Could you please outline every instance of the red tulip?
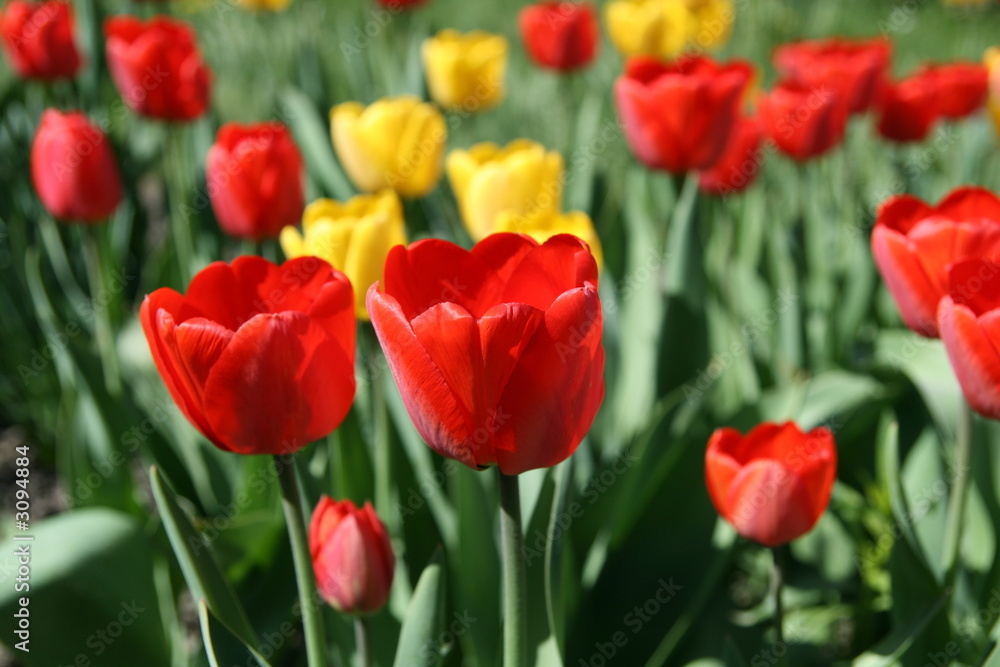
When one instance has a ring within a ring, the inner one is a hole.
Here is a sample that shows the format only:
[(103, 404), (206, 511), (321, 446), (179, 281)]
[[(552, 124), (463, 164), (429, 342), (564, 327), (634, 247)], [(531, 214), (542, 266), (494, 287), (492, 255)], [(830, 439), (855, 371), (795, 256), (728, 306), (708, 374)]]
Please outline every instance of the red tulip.
[(754, 181), (762, 165), (765, 155), (761, 145), (763, 131), (759, 118), (754, 116), (741, 118), (734, 129), (728, 145), (719, 160), (708, 169), (701, 172), (699, 176), (699, 188), (704, 192), (715, 195), (726, 195), (742, 191)]
[(836, 475), (837, 453), (832, 433), (827, 428), (817, 428), (804, 434), (796, 424), (789, 422), (784, 424), (765, 423), (756, 427), (745, 436), (731, 428), (718, 429), (712, 434), (706, 454), (706, 482), (711, 499), (720, 515), (733, 526), (741, 536), (769, 547), (785, 544), (809, 532), (828, 506)]
[(883, 39), (861, 40), (851, 40), (840, 38), (821, 39), (782, 45), (774, 53), (774, 65), (783, 78), (805, 88), (827, 88), (846, 101), (850, 113), (864, 112), (876, 102), (890, 62), (892, 47), (890, 42)]
[(387, 532), (369, 501), (359, 510), (351, 500), (335, 501), (324, 495), (315, 509), (311, 521), (309, 535), (310, 552), (318, 590), (326, 601), (340, 612), (350, 614), (371, 614), (382, 608), (388, 599), (394, 574), (395, 560)]
[(881, 136), (896, 142), (916, 142), (923, 141), (931, 131), (939, 116), (938, 102), (940, 97), (938, 86), (934, 82), (931, 77), (918, 73), (896, 83), (890, 83), (884, 88), (878, 104), (879, 116), (877, 128)]
[(228, 264), (215, 261), (196, 275), (184, 296), (169, 288), (160, 288), (145, 298), (139, 316), (157, 368), (175, 402), (192, 424), (218, 448), (242, 454), (289, 454), (332, 432), (346, 416), (353, 400), (355, 386), (354, 363), (355, 310), (350, 280), (317, 257), (301, 257), (277, 266), (257, 256), (243, 256)]
[(79, 112), (64, 113), (50, 108), (44, 112), (34, 138), (31, 150), (31, 174), (34, 187), (43, 205), (52, 216), (62, 221), (95, 222), (102, 221), (110, 216), (121, 202), (123, 194), (120, 174), (110, 142), (101, 128), (89, 122), (85, 115)]
[(1000, 199), (987, 190), (976, 187), (965, 187), (954, 190), (934, 208), (914, 196), (904, 195), (891, 198), (879, 207), (871, 242), (875, 262), (887, 287), (894, 298), (906, 325), (917, 333), (932, 338), (938, 336), (937, 314), (940, 301), (947, 293), (947, 269), (950, 264), (965, 257), (1000, 259)]
[(203, 62), (196, 44), (194, 31), (186, 23), (159, 15), (144, 23), (132, 16), (116, 16), (106, 20), (104, 26), (108, 66), (113, 80), (126, 105), (139, 114), (163, 120), (178, 121), (192, 120), (202, 115), (208, 107), (211, 72)]
[(982, 415), (1000, 420), (1000, 294), (1000, 264), (979, 258), (966, 258), (948, 265), (948, 293), (941, 301), (938, 313), (940, 333), (951, 363), (964, 395), (970, 406)]
[(81, 67), (82, 60), (74, 40), (74, 29), (72, 11), (68, 2), (57, 0), (34, 4), (21, 0), (11, 0), (0, 13), (0, 34), (8, 61), (21, 78), (51, 80), (73, 77)]
[(600, 30), (597, 16), (593, 6), (587, 2), (565, 1), (549, 1), (523, 7), (520, 12), (519, 18), (522, 37), (529, 54), (538, 65), (556, 70), (567, 71), (585, 67), (593, 61), (600, 41)]
[(847, 118), (847, 105), (837, 92), (829, 88), (807, 88), (791, 81), (779, 84), (759, 99), (758, 112), (766, 134), (775, 142), (781, 151), (796, 160), (802, 162), (824, 154), (839, 144), (845, 133)]
[(625, 73), (615, 83), (615, 96), (618, 110), (628, 142), (636, 156), (648, 166), (677, 173), (710, 167), (719, 159), (728, 143), (732, 129), (740, 115), (740, 105), (743, 92), (753, 73), (752, 65), (740, 60), (723, 65), (705, 57), (686, 58), (671, 64), (665, 64), (649, 57), (636, 57), (628, 60)]
[(424, 4), (428, 0), (377, 0), (379, 4), (391, 10), (400, 10), (413, 9)]
[(929, 78), (934, 84), (937, 90), (937, 111), (943, 118), (960, 119), (975, 113), (985, 104), (988, 90), (988, 72), (985, 66), (978, 63), (964, 62), (957, 62), (940, 65), (927, 65), (918, 70), (917, 74)]
[(206, 177), (209, 196), (215, 216), (223, 230), (230, 236), (258, 240), (277, 237), (284, 226), (299, 224), (304, 207), (303, 164), (298, 150), (287, 128), (278, 122), (253, 125), (226, 124), (218, 131), (216, 141), (209, 151), (206, 163)]
[(569, 235), (555, 235), (541, 245), (525, 235), (504, 233), (488, 236), (469, 252), (444, 240), (430, 239), (392, 248), (386, 262), (383, 282), (368, 289), (367, 309), (414, 426), (433, 450), (477, 469), (495, 465), (507, 476), (556, 464), (571, 455), (589, 429), (603, 397), (602, 311), (597, 289), (598, 268), (584, 241)]

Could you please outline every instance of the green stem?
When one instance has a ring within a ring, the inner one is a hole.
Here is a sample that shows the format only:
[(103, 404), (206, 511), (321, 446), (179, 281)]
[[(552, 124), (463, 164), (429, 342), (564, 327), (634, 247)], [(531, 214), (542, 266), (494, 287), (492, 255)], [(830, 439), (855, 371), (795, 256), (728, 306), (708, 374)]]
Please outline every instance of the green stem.
[(192, 278), (191, 266), (194, 255), (194, 245), (188, 208), (188, 197), (193, 187), (189, 180), (190, 165), (186, 158), (186, 144), (188, 137), (184, 126), (175, 125), (168, 128), (167, 150), (164, 169), (170, 204), (170, 219), (173, 244), (177, 255), (181, 284), (186, 286)]
[(776, 633), (776, 639), (775, 644), (781, 645), (782, 649), (778, 665), (785, 667), (789, 664), (787, 657), (788, 652), (784, 637), (784, 610), (782, 598), (785, 572), (784, 561), (780, 546), (772, 548), (773, 561), (771, 582), (774, 598), (775, 609), (774, 614), (774, 622)]
[(106, 388), (113, 397), (121, 394), (121, 387), (118, 356), (115, 344), (114, 331), (109, 310), (112, 301), (105, 278), (100, 252), (98, 235), (104, 231), (104, 225), (100, 226), (88, 226), (84, 231), (84, 254), (90, 291), (91, 312), (94, 317), (95, 336), (102, 363)]
[(290, 455), (282, 456), (275, 455), (274, 460), (275, 467), (279, 477), (282, 491), (282, 503), (290, 539), (302, 614), (307, 654), (307, 663), (309, 667), (326, 667), (325, 635), (323, 623), (322, 608), (315, 603), (316, 587), (304, 519), (304, 508), (293, 460)]
[(375, 476), (375, 501), (377, 512), (391, 524), (395, 522), (396, 512), (392, 512), (392, 457), (390, 435), (388, 427), (389, 416), (385, 396), (383, 379), (380, 372), (382, 351), (372, 325), (363, 322), (366, 345), (365, 354), (369, 383), (373, 429)]
[(954, 478), (949, 499), (942, 561), (945, 573), (945, 585), (950, 588), (954, 585), (961, 563), (960, 553), (963, 522), (970, 478), (969, 472), (971, 455), (972, 423), (973, 418), (970, 406), (963, 400), (961, 404), (956, 431), (956, 443), (954, 465)]
[(354, 621), (354, 625), (356, 645), (356, 649), (358, 657), (357, 667), (370, 667), (371, 663), (369, 644), (369, 632), (366, 619), (361, 617), (356, 617)]
[(518, 477), (503, 474), (498, 468), (501, 516), (501, 529), (503, 548), (504, 624), (504, 667), (522, 667), (527, 664), (527, 624), (525, 564), (523, 558), (523, 535), (522, 531)]

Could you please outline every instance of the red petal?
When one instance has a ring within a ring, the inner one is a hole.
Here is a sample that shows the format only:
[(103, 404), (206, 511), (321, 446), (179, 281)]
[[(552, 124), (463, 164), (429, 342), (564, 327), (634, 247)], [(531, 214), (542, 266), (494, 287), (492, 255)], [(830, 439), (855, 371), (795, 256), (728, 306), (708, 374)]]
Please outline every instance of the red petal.
[(738, 447), (743, 438), (742, 434), (731, 428), (720, 428), (715, 431), (710, 438), (706, 454), (705, 468), (706, 484), (711, 498), (719, 514), (728, 520), (729, 515), (728, 494), (733, 481), (739, 472), (741, 466), (732, 456), (732, 452)]
[(773, 460), (755, 460), (742, 468), (732, 482), (727, 501), (730, 512), (729, 520), (740, 535), (769, 547), (784, 544), (808, 532), (819, 518), (799, 478), (782, 464)]
[(234, 452), (248, 454), (275, 454), (292, 452), (333, 431), (347, 414), (354, 396), (354, 368), (337, 342), (328, 337), (324, 329), (304, 314), (296, 312), (257, 315), (241, 327), (210, 373), (205, 390), (205, 412), (213, 428)]
[[(974, 314), (968, 307), (956, 304), (950, 296), (941, 301), (938, 320), (942, 338), (954, 371), (967, 401), (977, 412), (994, 419), (1000, 419), (1000, 356)], [(996, 317), (992, 316), (983, 323), (993, 328)]]
[(543, 245), (533, 248), (522, 256), (516, 267), (511, 267), (511, 273), (503, 292), (502, 301), (524, 303), (545, 311), (561, 295), (570, 290), (584, 286), (588, 282), (597, 286), (598, 272), (596, 262), (584, 242), (572, 235), (561, 234), (548, 239)]
[(901, 233), (883, 225), (876, 225), (872, 237), (872, 252), (877, 266), (887, 287), (894, 297), (904, 322), (914, 331), (928, 337), (937, 337), (936, 313), (937, 305), (943, 293), (926, 274), (924, 267), (917, 257), (915, 248)]
[(989, 219), (995, 221), (1000, 221), (1000, 199), (987, 189), (976, 186), (969, 186), (953, 190), (947, 197), (940, 202), (936, 208), (937, 213), (957, 221), (969, 221), (983, 219)]
[(442, 455), (459, 461), (471, 467), (477, 467), (469, 444), (471, 440), (464, 412), (442, 374), (416, 337), (400, 305), (393, 296), (378, 291), (377, 286), (372, 285), (368, 293), (367, 306), (371, 319), (395, 381), (415, 427), (430, 447)]
[(590, 427), (603, 397), (603, 351), (601, 347), (602, 319), (599, 296), (592, 286), (569, 291), (559, 297), (545, 314), (544, 326), (540, 326), (525, 349), (497, 405), (495, 445), (498, 465), (505, 474), (517, 474), (531, 469), (555, 465), (572, 454)]

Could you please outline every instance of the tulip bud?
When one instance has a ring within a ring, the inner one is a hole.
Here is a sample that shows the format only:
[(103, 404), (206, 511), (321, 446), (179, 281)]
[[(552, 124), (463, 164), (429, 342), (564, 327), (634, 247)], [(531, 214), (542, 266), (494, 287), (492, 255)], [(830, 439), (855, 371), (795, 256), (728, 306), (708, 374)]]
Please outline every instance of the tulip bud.
[(195, 41), (195, 33), (187, 23), (161, 16), (154, 17), (145, 23), (131, 16), (116, 16), (105, 20), (106, 53), (110, 74), (125, 104), (137, 113), (162, 120), (189, 121), (201, 116), (208, 107), (211, 72), (203, 62)]
[(441, 178), (444, 147), (447, 140), (447, 130), (444, 118), (437, 108), (412, 96), (402, 96), (394, 98), (384, 98), (366, 107), (356, 102), (348, 102), (333, 107), (330, 112), (332, 142), (341, 164), (355, 186), (366, 192), (376, 192), (389, 188), (406, 197), (421, 197), (432, 191)]
[(758, 103), (758, 114), (766, 134), (782, 152), (797, 161), (803, 162), (826, 153), (838, 145), (845, 135), (849, 109), (847, 101), (837, 89), (823, 86), (814, 88), (806, 87), (794, 82), (783, 82), (761, 97)]
[(508, 56), (508, 42), (504, 37), (482, 31), (475, 31), (463, 34), (449, 28), (424, 41), (422, 54), (427, 83), (431, 97), (444, 108), (472, 113), (489, 109), (499, 104), (505, 95), (505, 79)]
[(562, 156), (556, 151), (549, 151), (536, 142), (520, 139), (501, 147), (489, 142), (480, 143), (467, 150), (454, 150), (448, 155), (447, 170), (452, 189), (456, 196), (465, 226), (474, 240), (480, 240), (496, 230), (497, 216), (502, 212), (510, 212), (520, 216), (541, 216), (558, 213), (561, 208), (564, 164)]
[(249, 238), (257, 241), (277, 237), (283, 227), (297, 223), (304, 207), (303, 165), (299, 152), (287, 128), (278, 122), (251, 125), (226, 124), (218, 131), (216, 141), (210, 149), (206, 161), (206, 177), (209, 197), (217, 220), (224, 231), (235, 238)]
[(527, 215), (519, 215), (509, 210), (498, 214), (494, 232), (513, 232), (527, 235), (539, 243), (543, 243), (552, 237), (561, 234), (570, 234), (586, 242), (596, 262), (599, 270), (603, 265), (603, 257), (601, 244), (590, 216), (583, 212), (578, 211), (556, 214), (549, 212)]
[(120, 174), (110, 143), (102, 130), (89, 122), (83, 114), (78, 112), (66, 113), (50, 109), (44, 112), (31, 147), (31, 174), (35, 189), (44, 206), (53, 217), (63, 221), (94, 222), (102, 221), (112, 214), (122, 199), (122, 187)]
[(735, 8), (733, 0), (684, 0), (692, 18), (692, 22), (688, 42), (701, 49), (713, 49), (723, 46), (729, 39), (735, 19)]
[(761, 123), (756, 116), (740, 118), (733, 131), (728, 144), (720, 158), (709, 168), (699, 173), (699, 189), (710, 194), (723, 196), (741, 191), (749, 186), (754, 181), (761, 169), (766, 153), (761, 149), (762, 133)]
[(803, 88), (831, 91), (838, 98), (844, 100), (850, 113), (864, 112), (877, 102), (886, 78), (892, 51), (892, 43), (885, 39), (855, 40), (834, 37), (826, 39), (805, 41), (783, 45), (774, 50), (774, 64), (783, 80)]
[(336, 501), (324, 495), (315, 509), (311, 521), (309, 535), (310, 550), (318, 591), (328, 603), (342, 613), (362, 615), (371, 614), (382, 608), (388, 599), (394, 574), (395, 560), (388, 534), (369, 501), (359, 510), (351, 500)]
[(21, 78), (48, 80), (73, 77), (80, 68), (82, 61), (74, 40), (74, 27), (71, 7), (68, 2), (57, 0), (34, 4), (21, 0), (11, 0), (0, 13), (0, 34), (6, 56), (12, 67)]
[(625, 56), (643, 55), (667, 59), (678, 55), (684, 48), (695, 25), (695, 19), (683, 0), (614, 0), (607, 4), (605, 9), (607, 29), (611, 40), (618, 51)]
[(784, 424), (765, 423), (756, 427), (745, 436), (730, 428), (717, 429), (711, 437), (706, 454), (706, 481), (709, 493), (718, 512), (741, 536), (769, 547), (785, 544), (803, 535), (812, 529), (828, 505), (836, 475), (837, 453), (832, 433), (827, 428), (817, 428), (804, 434), (796, 424), (789, 422)]
[(376, 195), (361, 195), (342, 203), (329, 199), (319, 199), (308, 206), (303, 214), (301, 234), (295, 227), (287, 227), (282, 230), (280, 238), (283, 250), (288, 258), (310, 255), (321, 257), (350, 278), (354, 291), (356, 312), (359, 319), (369, 320), (365, 304), (368, 287), (381, 279), (386, 258), (392, 246), (407, 244), (402, 208), (399, 197), (389, 189)]
[(885, 85), (878, 104), (878, 113), (877, 130), (882, 137), (899, 143), (923, 141), (928, 136), (939, 117), (938, 103), (939, 99), (939, 90), (930, 76), (918, 73), (900, 81)]

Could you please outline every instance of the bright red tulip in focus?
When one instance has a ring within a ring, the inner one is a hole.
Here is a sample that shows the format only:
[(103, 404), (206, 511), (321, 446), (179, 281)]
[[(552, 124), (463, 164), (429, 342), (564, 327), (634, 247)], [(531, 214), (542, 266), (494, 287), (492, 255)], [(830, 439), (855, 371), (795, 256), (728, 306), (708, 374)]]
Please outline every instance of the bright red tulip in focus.
[(355, 308), (350, 280), (317, 257), (301, 257), (278, 266), (256, 256), (243, 256), (230, 263), (214, 262), (197, 274), (183, 296), (170, 288), (160, 288), (145, 298), (139, 316), (157, 368), (176, 404), (195, 427), (218, 448), (242, 454), (289, 454), (334, 431), (348, 413), (355, 392)]
[(986, 67), (980, 63), (966, 62), (957, 62), (945, 64), (923, 66), (917, 73), (932, 80), (937, 90), (937, 108), (939, 116), (950, 119), (961, 119), (974, 113), (984, 106), (988, 91), (988, 72)]
[(438, 453), (479, 469), (495, 465), (506, 475), (552, 466), (571, 456), (590, 427), (604, 395), (601, 309), (596, 261), (583, 241), (571, 235), (555, 235), (540, 245), (527, 236), (502, 232), (486, 238), (469, 251), (444, 240), (430, 239), (391, 249), (381, 283), (370, 287), (366, 306), (412, 421), (427, 444)]
[(370, 502), (360, 509), (350, 500), (336, 501), (324, 495), (314, 510), (309, 531), (310, 553), (318, 590), (328, 603), (342, 613), (364, 615), (376, 612), (383, 607), (388, 599), (394, 574), (395, 559), (387, 532)]
[(745, 61), (732, 61), (724, 65), (705, 57), (690, 57), (668, 64), (652, 58), (640, 56), (628, 60), (625, 73), (615, 83), (615, 96), (618, 113), (631, 149), (641, 161), (650, 167), (678, 173), (711, 167), (720, 157), (728, 144), (732, 129), (739, 117), (743, 92), (753, 75), (753, 67)]
[(600, 40), (600, 30), (596, 11), (591, 4), (584, 2), (561, 1), (557, 2), (543, 2), (525, 7), (520, 11), (519, 20), (522, 37), (529, 55), (539, 66), (562, 71), (567, 71), (585, 67), (594, 60)]
[(194, 31), (188, 24), (168, 17), (156, 16), (145, 23), (131, 16), (116, 16), (105, 20), (106, 55), (111, 76), (125, 104), (137, 113), (157, 119), (173, 121), (189, 121), (201, 116), (208, 107), (211, 78), (211, 72), (203, 62), (196, 44)]
[(964, 395), (970, 406), (979, 413), (993, 419), (1000, 419), (1000, 304), (1000, 263), (979, 258), (966, 258), (948, 266), (948, 293), (941, 301), (938, 313), (940, 333), (951, 363)]
[(744, 190), (754, 181), (761, 168), (764, 156), (761, 146), (763, 132), (760, 120), (755, 116), (741, 118), (737, 123), (724, 153), (716, 163), (699, 174), (699, 188), (704, 192), (715, 195), (728, 195)]
[(765, 134), (773, 140), (782, 152), (800, 162), (822, 155), (837, 146), (843, 138), (847, 121), (847, 105), (837, 92), (829, 88), (808, 88), (792, 82), (783, 82), (761, 97), (758, 103), (758, 114), (762, 122)]
[(34, 187), (45, 209), (57, 220), (91, 223), (106, 220), (122, 201), (123, 191), (119, 169), (110, 142), (102, 129), (92, 123), (80, 112), (64, 113), (50, 108), (44, 112), (32, 143), (31, 154), (31, 174)]
[(56, 0), (35, 4), (20, 0), (12, 0), (0, 12), (0, 35), (6, 56), (15, 72), (22, 78), (48, 80), (73, 77), (81, 67), (82, 60), (74, 40), (74, 28), (72, 10), (68, 2)]
[(872, 106), (877, 100), (889, 66), (892, 52), (891, 42), (883, 39), (861, 40), (852, 40), (841, 38), (820, 39), (782, 45), (776, 49), (773, 60), (776, 68), (785, 80), (794, 82), (805, 88), (828, 89), (844, 99), (851, 113), (863, 112)]
[(898, 82), (887, 84), (884, 88), (878, 104), (878, 116), (877, 128), (880, 135), (887, 139), (898, 142), (917, 142), (925, 140), (940, 116), (939, 103), (941, 93), (933, 77), (918, 73)]
[(207, 189), (214, 213), (222, 229), (232, 237), (259, 240), (277, 237), (284, 226), (299, 224), (304, 207), (303, 163), (299, 152), (287, 128), (278, 122), (251, 125), (226, 124), (218, 131), (215, 143), (209, 151), (206, 163)]
[(789, 422), (784, 424), (764, 423), (754, 428), (745, 436), (732, 428), (722, 428), (715, 431), (710, 440), (706, 454), (706, 481), (709, 493), (718, 512), (743, 537), (769, 547), (783, 545), (809, 532), (827, 508), (836, 476), (837, 453), (833, 435), (828, 429), (820, 427), (804, 434), (796, 424)]
[(966, 257), (1000, 259), (1000, 200), (992, 193), (980, 187), (965, 187), (954, 190), (934, 208), (911, 194), (892, 197), (879, 207), (871, 240), (873, 256), (882, 278), (893, 297), (907, 327), (926, 337), (938, 337), (937, 308), (948, 290), (947, 268), (950, 264)]

